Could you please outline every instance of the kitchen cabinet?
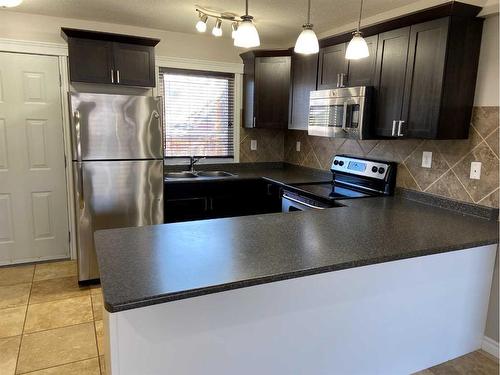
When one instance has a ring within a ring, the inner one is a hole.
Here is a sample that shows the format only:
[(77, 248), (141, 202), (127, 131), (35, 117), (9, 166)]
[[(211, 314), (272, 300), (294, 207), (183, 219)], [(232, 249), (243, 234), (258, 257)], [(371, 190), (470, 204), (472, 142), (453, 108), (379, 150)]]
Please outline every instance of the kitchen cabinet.
[(350, 87), (363, 86), (374, 86), (376, 61), (378, 42), (378, 35), (374, 35), (365, 38), (369, 51), (369, 56), (358, 60), (349, 60), (348, 65), (348, 70), (346, 86)]
[(344, 86), (346, 82), (346, 77), (348, 73), (348, 61), (345, 57), (346, 49), (346, 43), (343, 43), (331, 46), (320, 49), (319, 56), (318, 79), (317, 87), (319, 90), (326, 89), (332, 89), (340, 86)]
[(459, 17), (444, 17), (438, 19), (383, 33), (379, 35), (375, 86), (376, 90), (376, 122), (374, 133), (379, 136), (388, 137), (401, 137), (435, 139), (467, 139), (471, 115), (482, 28), (482, 19)]
[(77, 82), (120, 85), (129, 86), (155, 87), (155, 60), (154, 47), (160, 40), (155, 39), (105, 33), (63, 28), (62, 30), (68, 42), (68, 47), (70, 78), (71, 82)]
[(318, 62), (318, 54), (306, 55), (294, 54), (292, 57), (292, 79), (290, 97), (290, 118), (288, 128), (298, 130), (307, 130), (309, 111), (309, 97), (310, 91), (316, 90)]
[(208, 180), (192, 182), (176, 182), (172, 183), (166, 182), (164, 188), (164, 219), (165, 223), (217, 218), (241, 216), (277, 212), (281, 212), (281, 196), (280, 187), (276, 185), (263, 180), (248, 180)]
[(275, 128), (282, 129), (288, 126), (289, 106), (290, 81), (291, 69), (291, 58), (290, 53), (287, 49), (286, 51), (251, 51), (240, 55), (244, 63), (244, 71), (243, 84), (244, 88), (243, 99), (243, 126), (249, 128)]
[(369, 56), (365, 58), (357, 60), (347, 60), (345, 57), (346, 50), (348, 43), (343, 43), (323, 48), (319, 51), (319, 61), (320, 61), (318, 73), (318, 89), (331, 89), (339, 87), (370, 86), (374, 83), (377, 50), (378, 34), (365, 38), (369, 49)]
[(402, 28), (383, 33), (378, 36), (378, 46), (375, 81), (376, 93), (374, 100), (375, 104), (375, 121), (376, 125), (375, 132), (376, 136), (393, 136), (398, 125), (398, 121), (402, 120), (402, 113), (404, 89), (408, 50), (408, 44), (410, 31), (409, 27)]

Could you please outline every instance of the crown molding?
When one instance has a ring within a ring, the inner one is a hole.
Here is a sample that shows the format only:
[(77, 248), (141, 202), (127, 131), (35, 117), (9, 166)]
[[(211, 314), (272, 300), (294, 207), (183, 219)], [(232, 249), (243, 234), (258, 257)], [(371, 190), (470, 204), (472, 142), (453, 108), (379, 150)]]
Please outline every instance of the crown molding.
[(52, 55), (59, 56), (68, 56), (68, 49), (66, 44), (60, 43), (62, 44), (56, 43), (35, 41), (19, 40), (14, 39), (0, 38), (0, 51), (7, 52), (27, 53), (34, 54)]

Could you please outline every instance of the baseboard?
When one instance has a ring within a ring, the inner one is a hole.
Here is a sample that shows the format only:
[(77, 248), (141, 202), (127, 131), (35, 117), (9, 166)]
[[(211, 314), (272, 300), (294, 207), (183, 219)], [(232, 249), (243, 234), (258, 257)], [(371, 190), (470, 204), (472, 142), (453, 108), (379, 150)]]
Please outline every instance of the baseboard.
[(499, 358), (499, 343), (490, 338), (486, 336), (484, 336), (482, 343), (482, 350), (492, 355), (497, 358)]

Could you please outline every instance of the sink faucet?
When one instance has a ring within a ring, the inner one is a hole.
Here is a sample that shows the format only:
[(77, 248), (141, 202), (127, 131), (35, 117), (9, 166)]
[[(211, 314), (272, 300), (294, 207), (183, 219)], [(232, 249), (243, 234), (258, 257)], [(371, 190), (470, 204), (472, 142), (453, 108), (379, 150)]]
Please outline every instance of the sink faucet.
[(192, 156), (190, 157), (189, 170), (192, 172), (196, 171), (194, 167), (196, 163), (203, 159), (205, 159), (205, 157), (198, 157)]

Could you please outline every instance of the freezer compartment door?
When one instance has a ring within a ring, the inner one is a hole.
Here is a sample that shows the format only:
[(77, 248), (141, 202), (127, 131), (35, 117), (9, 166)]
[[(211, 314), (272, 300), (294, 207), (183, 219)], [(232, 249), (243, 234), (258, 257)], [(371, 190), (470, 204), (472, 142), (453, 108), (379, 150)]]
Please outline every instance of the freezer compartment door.
[(78, 258), (79, 282), (99, 278), (94, 242), (94, 232), (98, 230), (159, 224), (163, 223), (163, 160), (137, 160), (133, 161), (73, 162), (75, 180), (77, 224)]
[(80, 93), (70, 93), (73, 148), (73, 160), (116, 160), (139, 159), (158, 159), (163, 158), (161, 108), (161, 97), (116, 95)]

